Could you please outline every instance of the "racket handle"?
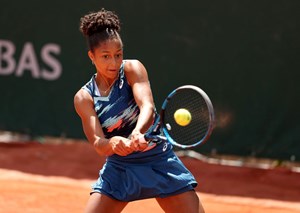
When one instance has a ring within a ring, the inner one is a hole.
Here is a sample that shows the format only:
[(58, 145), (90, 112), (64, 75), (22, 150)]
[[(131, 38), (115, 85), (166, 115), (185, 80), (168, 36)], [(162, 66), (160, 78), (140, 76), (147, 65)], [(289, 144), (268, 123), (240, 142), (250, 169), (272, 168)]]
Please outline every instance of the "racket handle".
[(148, 142), (145, 138), (144, 136), (143, 136), (139, 138), (138, 141), (139, 143), (143, 143)]
[(143, 137), (139, 138), (139, 142), (144, 143), (142, 142), (147, 142), (147, 144), (150, 140), (155, 143), (158, 143), (162, 141), (168, 141), (168, 140), (165, 136), (159, 135), (144, 135)]

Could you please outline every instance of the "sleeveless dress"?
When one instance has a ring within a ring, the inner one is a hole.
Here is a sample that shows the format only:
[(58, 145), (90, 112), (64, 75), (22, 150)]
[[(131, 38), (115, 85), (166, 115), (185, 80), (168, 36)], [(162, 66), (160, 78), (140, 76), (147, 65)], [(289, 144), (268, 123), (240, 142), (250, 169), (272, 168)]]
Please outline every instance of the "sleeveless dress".
[[(92, 186), (91, 194), (96, 192), (104, 194), (114, 199), (122, 201), (131, 201), (156, 197), (164, 197), (178, 194), (187, 191), (192, 190), (197, 186), (197, 182), (193, 176), (174, 153), (171, 144), (166, 142), (154, 144), (149, 143), (148, 151), (136, 152), (126, 156), (120, 156), (116, 154), (107, 157), (106, 161), (99, 173), (99, 178)], [(88, 92), (92, 97), (94, 101), (94, 107), (104, 132), (106, 138), (117, 136), (129, 137), (136, 124), (140, 110), (135, 102), (132, 90), (127, 81), (124, 71), (124, 64), (127, 62), (124, 59), (119, 71), (119, 75), (107, 97), (102, 97), (99, 91), (95, 80), (96, 74), (82, 88)]]

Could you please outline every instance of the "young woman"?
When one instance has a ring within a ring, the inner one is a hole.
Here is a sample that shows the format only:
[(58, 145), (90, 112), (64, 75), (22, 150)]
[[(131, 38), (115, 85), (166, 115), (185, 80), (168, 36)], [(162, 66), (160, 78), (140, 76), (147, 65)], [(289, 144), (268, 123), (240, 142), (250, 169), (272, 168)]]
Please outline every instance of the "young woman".
[(192, 175), (173, 152), (171, 144), (167, 143), (160, 143), (156, 145), (138, 140), (151, 125), (156, 115), (152, 94), (146, 69), (139, 60), (123, 60), (123, 45), (120, 35), (120, 21), (114, 12), (101, 9), (100, 11), (87, 14), (80, 19), (80, 30), (87, 39), (89, 49), (88, 55), (96, 70), (90, 81), (83, 86), (76, 94), (74, 98), (75, 108), (82, 121), (83, 130), (88, 140), (94, 147), (97, 153), (102, 156), (107, 156), (107, 160), (99, 174), (99, 178), (93, 186), (85, 212), (111, 212), (121, 212), (130, 201), (149, 198), (155, 198), (165, 212), (184, 212), (194, 213), (205, 212), (194, 189), (197, 183)]

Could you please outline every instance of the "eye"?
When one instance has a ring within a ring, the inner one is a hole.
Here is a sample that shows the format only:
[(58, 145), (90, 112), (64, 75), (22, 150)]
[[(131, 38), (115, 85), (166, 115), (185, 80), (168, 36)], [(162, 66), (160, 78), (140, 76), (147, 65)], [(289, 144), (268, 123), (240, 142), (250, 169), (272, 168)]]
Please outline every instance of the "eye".
[(109, 55), (103, 55), (102, 58), (107, 59), (109, 58)]
[(116, 56), (117, 58), (121, 58), (122, 56), (121, 52), (120, 54), (117, 54)]

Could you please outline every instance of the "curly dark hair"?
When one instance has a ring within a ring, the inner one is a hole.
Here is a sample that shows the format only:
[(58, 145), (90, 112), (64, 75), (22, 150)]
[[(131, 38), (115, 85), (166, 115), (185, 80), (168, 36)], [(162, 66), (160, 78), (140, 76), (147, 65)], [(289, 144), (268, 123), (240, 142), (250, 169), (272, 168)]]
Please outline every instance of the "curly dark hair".
[(120, 35), (119, 34), (121, 29), (120, 22), (119, 18), (115, 12), (106, 10), (103, 7), (100, 11), (96, 12), (91, 12), (88, 14), (83, 16), (80, 20), (80, 28), (79, 26), (80, 31), (87, 39), (88, 44), (89, 48), (93, 51), (95, 47), (96, 47), (103, 41), (116, 38), (120, 39)]

